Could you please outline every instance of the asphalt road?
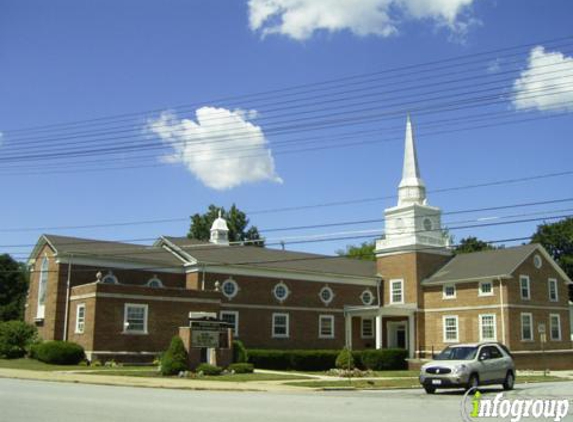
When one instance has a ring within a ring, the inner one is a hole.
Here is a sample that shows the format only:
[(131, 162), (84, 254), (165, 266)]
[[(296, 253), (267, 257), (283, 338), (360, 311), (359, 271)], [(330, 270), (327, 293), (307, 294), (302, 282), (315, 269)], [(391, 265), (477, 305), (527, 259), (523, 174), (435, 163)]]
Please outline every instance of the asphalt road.
[[(191, 422), (227, 422), (290, 421), (303, 422), (326, 421), (330, 422), (389, 421), (409, 422), (460, 421), (460, 404), (463, 394), (451, 392), (428, 396), (421, 390), (315, 392), (286, 393), (218, 392), (157, 389), (107, 386), (6, 379), (0, 379), (0, 422), (32, 421), (37, 422)], [(573, 399), (573, 382), (563, 382), (520, 386), (507, 397), (555, 397)], [(569, 414), (564, 420), (573, 421), (573, 404)]]

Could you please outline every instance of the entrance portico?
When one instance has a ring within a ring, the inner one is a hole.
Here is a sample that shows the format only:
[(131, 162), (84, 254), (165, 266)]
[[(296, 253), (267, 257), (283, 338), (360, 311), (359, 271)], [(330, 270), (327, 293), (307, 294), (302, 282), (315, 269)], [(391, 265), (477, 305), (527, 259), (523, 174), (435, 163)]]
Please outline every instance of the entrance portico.
[(386, 348), (402, 348), (407, 349), (410, 358), (415, 357), (415, 315), (416, 309), (415, 305), (406, 305), (396, 306), (385, 306), (381, 307), (373, 306), (351, 306), (345, 307), (345, 344), (347, 348), (352, 349), (353, 327), (352, 318), (371, 318), (375, 320), (374, 329), (375, 345), (376, 349), (380, 349), (384, 348), (384, 335), (386, 338)]

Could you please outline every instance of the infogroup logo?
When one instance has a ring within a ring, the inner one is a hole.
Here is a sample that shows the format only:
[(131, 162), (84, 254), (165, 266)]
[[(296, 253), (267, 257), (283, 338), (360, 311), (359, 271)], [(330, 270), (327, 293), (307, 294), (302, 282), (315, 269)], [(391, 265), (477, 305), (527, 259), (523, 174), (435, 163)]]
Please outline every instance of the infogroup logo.
[(493, 399), (485, 398), (477, 389), (473, 388), (465, 392), (461, 405), (461, 414), (463, 422), (474, 422), (481, 418), (497, 418), (508, 419), (512, 422), (519, 422), (524, 418), (544, 419), (559, 422), (568, 414), (570, 404), (568, 399), (543, 399), (545, 398), (531, 399), (514, 398), (510, 399), (504, 398), (502, 393), (497, 394)]

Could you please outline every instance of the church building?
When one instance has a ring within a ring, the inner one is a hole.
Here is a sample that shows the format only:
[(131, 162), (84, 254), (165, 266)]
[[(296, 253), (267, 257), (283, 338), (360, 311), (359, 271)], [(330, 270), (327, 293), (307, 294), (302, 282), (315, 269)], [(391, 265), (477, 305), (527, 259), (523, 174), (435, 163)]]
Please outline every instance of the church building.
[(553, 369), (572, 369), (573, 359), (567, 285), (572, 282), (541, 245), (532, 244), (496, 250), (454, 255), (442, 225), (440, 208), (430, 205), (420, 172), (412, 123), (407, 117), (403, 172), (398, 188), (398, 204), (385, 210), (385, 236), (376, 242), (376, 261), (367, 261), (229, 243), (227, 222), (219, 216), (212, 225), (210, 242), (161, 235), (151, 246), (50, 235), (41, 235), (29, 259), (32, 274), (26, 308), (26, 321), (36, 325), (42, 338), (71, 340), (82, 345), (90, 359), (134, 361), (149, 361), (166, 349), (172, 336), (189, 323), (189, 313), (214, 313), (233, 327), (233, 335), (250, 348), (288, 349), (393, 348), (407, 349), (412, 362), (430, 357), (450, 344), (496, 340), (507, 345), (514, 355), (518, 368), (538, 369), (542, 350), (552, 358), (547, 360)]

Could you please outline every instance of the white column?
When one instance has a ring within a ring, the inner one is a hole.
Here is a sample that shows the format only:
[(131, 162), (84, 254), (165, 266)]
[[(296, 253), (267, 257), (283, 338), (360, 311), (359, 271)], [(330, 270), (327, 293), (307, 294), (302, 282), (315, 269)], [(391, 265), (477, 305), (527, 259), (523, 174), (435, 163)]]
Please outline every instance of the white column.
[(345, 315), (345, 344), (346, 348), (351, 349), (352, 347), (352, 317), (349, 315)]
[(375, 319), (375, 339), (376, 349), (382, 349), (383, 345), (382, 337), (383, 333), (382, 331), (383, 324), (383, 320), (381, 315), (377, 315)]
[(414, 358), (415, 356), (415, 314), (413, 313), (408, 316), (408, 340), (409, 358)]

